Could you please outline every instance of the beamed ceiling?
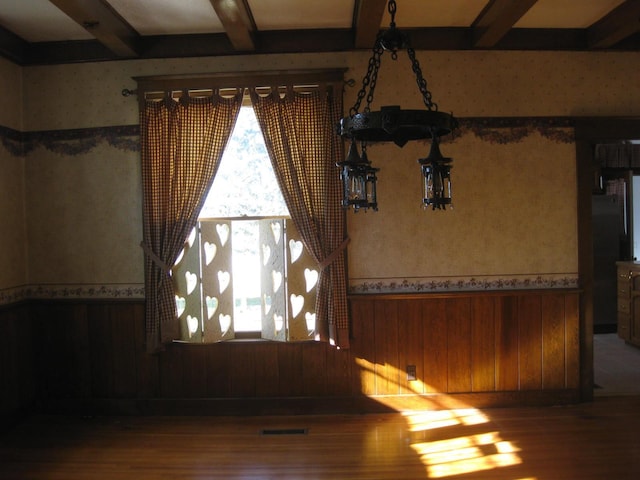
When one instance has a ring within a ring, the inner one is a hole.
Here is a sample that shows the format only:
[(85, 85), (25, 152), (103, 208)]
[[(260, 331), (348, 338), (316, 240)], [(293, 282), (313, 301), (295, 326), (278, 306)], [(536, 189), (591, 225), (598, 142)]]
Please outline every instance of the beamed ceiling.
[[(32, 65), (142, 58), (155, 58), (342, 51), (371, 48), (378, 30), (388, 27), (390, 19), (385, 0), (43, 0), (0, 0), (0, 55), (20, 65)], [(640, 50), (640, 0), (397, 0), (396, 25), (409, 34), (414, 48), (430, 50), (462, 50), (485, 49), (510, 50)]]

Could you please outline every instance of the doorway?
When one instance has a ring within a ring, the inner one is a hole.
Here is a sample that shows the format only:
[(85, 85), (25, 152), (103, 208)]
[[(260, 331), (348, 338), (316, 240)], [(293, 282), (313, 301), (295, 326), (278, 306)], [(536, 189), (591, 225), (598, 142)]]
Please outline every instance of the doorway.
[[(599, 362), (597, 369), (606, 368), (607, 358), (612, 358), (600, 354), (600, 343), (598, 343), (598, 356), (594, 358), (594, 335), (602, 335), (595, 332), (596, 311), (594, 301), (598, 287), (595, 271), (596, 257), (594, 250), (596, 240), (595, 236), (598, 224), (594, 219), (594, 211), (593, 198), (595, 194), (602, 194), (602, 188), (606, 189), (600, 165), (595, 162), (595, 149), (598, 144), (614, 144), (640, 138), (640, 118), (603, 118), (584, 118), (576, 119), (576, 145), (578, 196), (577, 202), (578, 212), (578, 268), (579, 286), (581, 290), (580, 311), (580, 352), (581, 362), (580, 381), (581, 397), (583, 401), (593, 400), (595, 384), (594, 378), (594, 360)], [(627, 174), (624, 208), (627, 213), (623, 213), (626, 239), (621, 237), (618, 243), (620, 249), (617, 256), (622, 260), (630, 260), (636, 254), (633, 250), (633, 212), (632, 193), (633, 175)], [(603, 335), (612, 335), (616, 339), (615, 333), (607, 333)]]

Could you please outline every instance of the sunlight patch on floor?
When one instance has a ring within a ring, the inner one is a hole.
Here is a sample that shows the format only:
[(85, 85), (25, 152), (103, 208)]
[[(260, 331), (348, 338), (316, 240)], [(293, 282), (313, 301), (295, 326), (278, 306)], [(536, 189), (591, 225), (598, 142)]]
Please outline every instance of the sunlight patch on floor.
[[(419, 379), (409, 382), (409, 389), (415, 392), (396, 395), (373, 395), (371, 398), (403, 414), (406, 420), (410, 437), (409, 441), (410, 445), (426, 468), (428, 478), (443, 478), (492, 470), (523, 464), (519, 446), (501, 437), (500, 431), (493, 431), (490, 417), (478, 409), (464, 405), (445, 394), (424, 395), (434, 390)], [(358, 358), (364, 387), (366, 382), (380, 382), (384, 385), (392, 385), (405, 374), (387, 363), (380, 372), (376, 371), (375, 364)], [(397, 391), (406, 391), (406, 384), (398, 385)], [(519, 480), (536, 480), (534, 476)]]
[(489, 432), (480, 434), (437, 441), (427, 442), (418, 442), (411, 445), (427, 468), (430, 478), (440, 478), (510, 466), (522, 463), (521, 459), (518, 454), (519, 449), (510, 442), (503, 440), (498, 432)]

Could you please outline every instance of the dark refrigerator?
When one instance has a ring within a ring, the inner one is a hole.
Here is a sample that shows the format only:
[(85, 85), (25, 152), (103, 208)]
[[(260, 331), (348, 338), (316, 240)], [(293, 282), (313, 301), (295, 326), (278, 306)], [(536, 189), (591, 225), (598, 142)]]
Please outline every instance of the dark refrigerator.
[(623, 221), (620, 207), (617, 196), (611, 195), (593, 195), (592, 200), (594, 266), (594, 294), (593, 298), (594, 314), (594, 329), (607, 331), (615, 328), (617, 321), (617, 278), (616, 263), (620, 258), (620, 229)]

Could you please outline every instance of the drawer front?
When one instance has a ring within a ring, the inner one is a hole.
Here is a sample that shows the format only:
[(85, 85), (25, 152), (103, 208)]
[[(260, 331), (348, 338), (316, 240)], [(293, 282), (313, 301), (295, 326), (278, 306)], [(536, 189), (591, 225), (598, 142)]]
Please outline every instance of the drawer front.
[(630, 312), (630, 303), (628, 298), (624, 298), (624, 299), (619, 298), (618, 301), (617, 308), (618, 306), (618, 312), (620, 313), (629, 314)]
[(619, 311), (617, 319), (617, 333), (619, 337), (625, 340), (629, 340), (630, 336), (630, 330), (629, 332), (630, 324), (630, 317), (628, 314), (620, 313)]
[(627, 280), (623, 281), (618, 281), (617, 289), (617, 293), (619, 297), (625, 298), (629, 298), (630, 289), (629, 291), (630, 284)]

